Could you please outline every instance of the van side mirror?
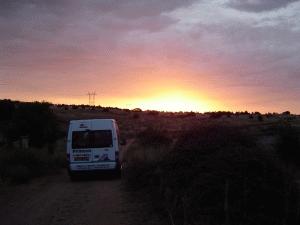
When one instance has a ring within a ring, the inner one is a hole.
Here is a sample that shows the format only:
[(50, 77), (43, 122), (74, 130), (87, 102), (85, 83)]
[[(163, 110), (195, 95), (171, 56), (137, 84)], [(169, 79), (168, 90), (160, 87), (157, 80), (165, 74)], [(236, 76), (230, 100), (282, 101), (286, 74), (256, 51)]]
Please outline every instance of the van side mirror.
[(126, 145), (127, 143), (126, 139), (121, 139), (120, 141), (120, 145)]

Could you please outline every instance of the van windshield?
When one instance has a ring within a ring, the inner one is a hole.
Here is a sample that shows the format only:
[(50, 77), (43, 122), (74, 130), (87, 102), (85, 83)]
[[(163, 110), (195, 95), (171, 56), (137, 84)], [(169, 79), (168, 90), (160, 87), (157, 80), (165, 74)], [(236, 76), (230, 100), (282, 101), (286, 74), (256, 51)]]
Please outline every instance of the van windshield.
[(95, 130), (91, 131), (76, 131), (72, 132), (72, 147), (73, 149), (92, 148), (102, 148), (113, 147), (112, 132), (111, 130)]

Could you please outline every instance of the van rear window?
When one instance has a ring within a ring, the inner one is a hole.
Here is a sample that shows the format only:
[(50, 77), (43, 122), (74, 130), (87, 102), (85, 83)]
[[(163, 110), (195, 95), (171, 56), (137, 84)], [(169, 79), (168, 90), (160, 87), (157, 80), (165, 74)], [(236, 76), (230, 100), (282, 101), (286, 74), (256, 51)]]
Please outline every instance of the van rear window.
[(92, 131), (76, 131), (72, 132), (72, 149), (92, 148), (102, 148), (113, 147), (112, 132), (111, 130), (94, 130)]

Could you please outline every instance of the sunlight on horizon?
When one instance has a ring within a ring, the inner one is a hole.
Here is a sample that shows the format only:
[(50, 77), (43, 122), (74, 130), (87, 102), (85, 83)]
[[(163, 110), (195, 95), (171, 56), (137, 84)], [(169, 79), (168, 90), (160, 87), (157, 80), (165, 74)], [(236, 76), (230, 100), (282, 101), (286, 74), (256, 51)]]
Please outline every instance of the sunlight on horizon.
[[(139, 108), (143, 110), (153, 110), (171, 112), (188, 112), (192, 111), (197, 112), (205, 112), (219, 110), (224, 107), (218, 102), (211, 100), (208, 96), (200, 95), (194, 91), (182, 89), (176, 90), (172, 89), (167, 91), (159, 91), (161, 92), (153, 95), (149, 94), (144, 96), (132, 97), (121, 96), (105, 97), (100, 95), (96, 96), (95, 106), (112, 107), (125, 108), (130, 109)], [(82, 105), (80, 104), (88, 105), (88, 98), (85, 94), (81, 96), (76, 98), (58, 98), (51, 96), (45, 96), (41, 98), (32, 98), (20, 99), (18, 100), (35, 101), (45, 101), (50, 102), (54, 104), (69, 104)]]
[(213, 107), (208, 101), (204, 100), (197, 96), (192, 94), (178, 91), (174, 91), (172, 92), (167, 92), (160, 94), (154, 96), (146, 97), (142, 99), (133, 100), (130, 105), (136, 108), (140, 108), (143, 110), (149, 110), (166, 111), (173, 112), (186, 111), (184, 112), (190, 111), (201, 112), (210, 111)]

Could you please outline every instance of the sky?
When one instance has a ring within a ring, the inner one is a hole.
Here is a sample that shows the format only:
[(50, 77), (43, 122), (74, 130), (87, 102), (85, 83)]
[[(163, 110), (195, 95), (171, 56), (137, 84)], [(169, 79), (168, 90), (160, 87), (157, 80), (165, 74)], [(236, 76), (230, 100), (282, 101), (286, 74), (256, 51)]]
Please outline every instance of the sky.
[(88, 104), (88, 92), (96, 92), (96, 105), (175, 111), (214, 111), (219, 110), (242, 111), (281, 112), (288, 110), (300, 114), (300, 1), (292, 0), (108, 0), (0, 0), (0, 99), (7, 98), (26, 101), (44, 100), (55, 103)]

